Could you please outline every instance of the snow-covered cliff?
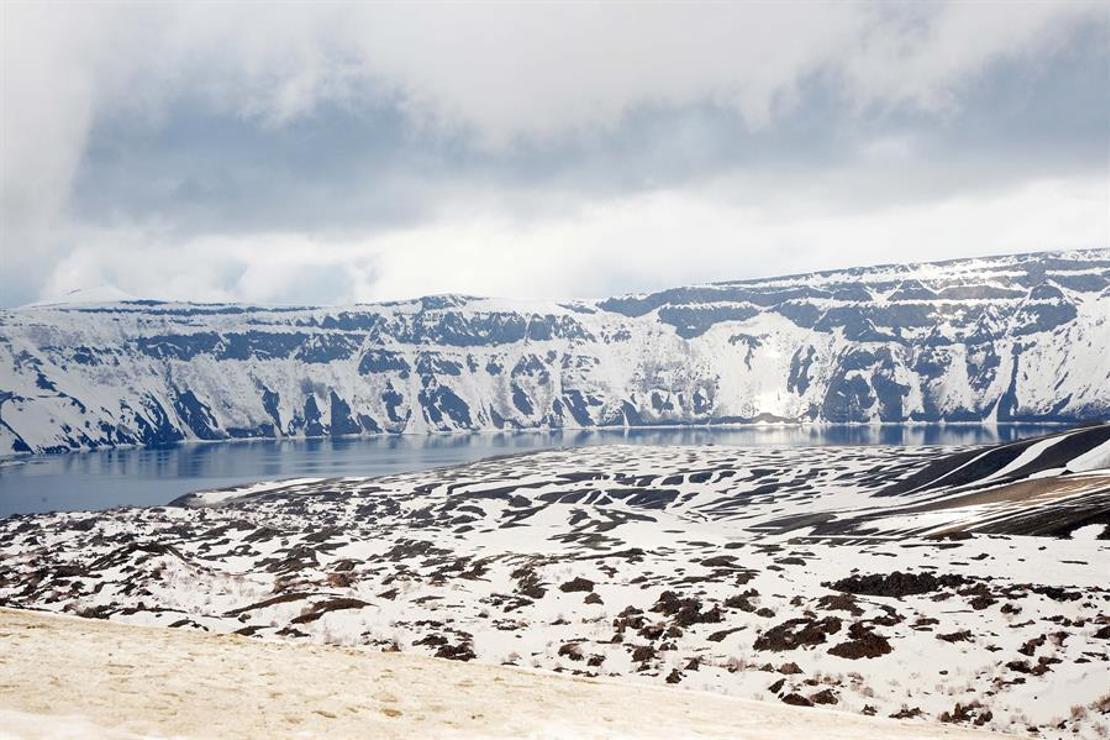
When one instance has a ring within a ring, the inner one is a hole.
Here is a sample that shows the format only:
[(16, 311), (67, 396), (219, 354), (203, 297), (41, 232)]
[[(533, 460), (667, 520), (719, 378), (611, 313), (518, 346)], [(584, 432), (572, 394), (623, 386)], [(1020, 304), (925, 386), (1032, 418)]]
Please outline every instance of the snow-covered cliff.
[(856, 269), (689, 287), (602, 300), (553, 303), (442, 296), (402, 302), (329, 308), (167, 303), (150, 301), (40, 306), (0, 311), (0, 453), (58, 451), (125, 444), (159, 445), (182, 440), (464, 430), (768, 421), (887, 422), (909, 421), (1104, 420), (1110, 413), (1110, 248)]

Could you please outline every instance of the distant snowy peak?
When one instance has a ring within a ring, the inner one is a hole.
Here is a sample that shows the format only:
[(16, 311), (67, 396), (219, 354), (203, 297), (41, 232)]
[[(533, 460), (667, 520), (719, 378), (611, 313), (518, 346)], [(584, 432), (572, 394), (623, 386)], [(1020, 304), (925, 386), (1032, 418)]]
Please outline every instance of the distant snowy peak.
[(471, 430), (760, 422), (1086, 421), (1110, 416), (1110, 252), (1105, 249), (884, 266), (694, 286), (600, 300), (518, 301), (451, 295), (346, 307), (262, 306), (133, 300), (29, 307), (0, 312), (0, 453), (56, 451), (126, 444), (160, 445), (185, 440)]

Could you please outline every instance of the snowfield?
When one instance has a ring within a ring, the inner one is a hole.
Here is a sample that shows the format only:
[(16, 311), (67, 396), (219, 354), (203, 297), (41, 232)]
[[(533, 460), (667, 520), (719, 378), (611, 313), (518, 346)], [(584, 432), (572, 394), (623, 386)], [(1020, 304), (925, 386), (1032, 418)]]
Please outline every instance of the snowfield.
[[(0, 606), (55, 611), (131, 625), (150, 625), (376, 651), (414, 653), (468, 663), (514, 666), (618, 682), (634, 695), (643, 686), (666, 687), (677, 703), (706, 692), (762, 701), (773, 715), (784, 704), (801, 713), (821, 708), (902, 721), (922, 734), (941, 724), (1044, 737), (1099, 737), (1110, 730), (1110, 424), (995, 447), (751, 449), (719, 447), (625, 447), (577, 448), (498, 458), (460, 467), (366, 479), (298, 480), (189, 495), (166, 507), (14, 516), (0, 522)], [(588, 709), (578, 707), (535, 729), (538, 734), (580, 731), (579, 721), (604, 734)], [(708, 724), (704, 732), (735, 734), (748, 726)], [(313, 685), (326, 697), (338, 681), (322, 679)]]
[(1110, 249), (874, 267), (671, 289), (653, 294), (561, 303), (441, 296), (401, 302), (332, 308), (168, 303), (153, 301), (43, 305), (0, 311), (0, 455), (204, 440), (675, 424), (1092, 421), (1110, 416)]
[(904, 723), (819, 709), (806, 710), (697, 692), (681, 692), (593, 679), (562, 677), (523, 669), (448, 662), (402, 654), (376, 653), (333, 647), (254, 641), (232, 636), (208, 636), (0, 609), (0, 633), (7, 647), (0, 660), (0, 738), (269, 737), (667, 737), (711, 736), (762, 740), (803, 737), (855, 740), (862, 738), (987, 738), (991, 735), (957, 728)]

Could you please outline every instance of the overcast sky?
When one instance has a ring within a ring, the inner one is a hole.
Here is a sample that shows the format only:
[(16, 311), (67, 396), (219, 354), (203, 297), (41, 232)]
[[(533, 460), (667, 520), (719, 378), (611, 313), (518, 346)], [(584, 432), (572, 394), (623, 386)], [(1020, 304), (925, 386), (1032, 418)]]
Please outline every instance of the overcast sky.
[(299, 5), (7, 4), (0, 5), (0, 239), (0, 305), (11, 306), (109, 286), (138, 297), (336, 304), (447, 292), (537, 298), (593, 297), (684, 284), (862, 264), (1110, 245), (1110, 3), (647, 4)]

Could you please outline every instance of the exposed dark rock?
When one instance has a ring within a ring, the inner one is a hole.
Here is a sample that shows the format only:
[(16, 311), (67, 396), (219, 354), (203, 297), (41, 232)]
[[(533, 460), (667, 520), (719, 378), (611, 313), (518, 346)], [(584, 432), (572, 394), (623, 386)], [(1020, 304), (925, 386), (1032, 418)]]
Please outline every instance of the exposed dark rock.
[(937, 634), (936, 639), (952, 643), (965, 641), (969, 642), (973, 640), (972, 634), (969, 629), (946, 634)]
[(1035, 653), (1037, 649), (1045, 644), (1047, 638), (1044, 634), (1040, 636), (1026, 641), (1018, 650), (1020, 654), (1032, 657)]
[(857, 621), (849, 629), (850, 640), (835, 646), (828, 651), (831, 655), (853, 660), (864, 658), (876, 658), (892, 652), (892, 647), (886, 638), (873, 632), (871, 628)]
[(789, 620), (762, 633), (754, 642), (753, 649), (758, 650), (785, 651), (824, 643), (828, 635), (836, 633), (841, 629), (842, 623), (838, 617), (827, 617), (820, 620), (801, 618)]
[(930, 573), (905, 573), (895, 571), (888, 574), (854, 575), (824, 585), (835, 590), (860, 595), (891, 597), (899, 597), (927, 593), (947, 587), (957, 587), (966, 583), (967, 579), (958, 575), (945, 575), (938, 577)]
[(919, 708), (915, 707), (911, 709), (904, 706), (897, 712), (888, 716), (893, 719), (910, 719), (922, 716), (924, 712)]
[(703, 612), (701, 611), (702, 603), (696, 599), (679, 597), (674, 591), (664, 591), (651, 611), (659, 612), (667, 616), (671, 616), (677, 626), (686, 627), (700, 623), (718, 623), (724, 619), (719, 606), (715, 606)]
[(474, 659), (477, 657), (469, 645), (464, 644), (458, 645), (445, 645), (439, 648), (435, 654), (435, 657), (466, 662)]
[(952, 711), (944, 711), (939, 717), (940, 721), (946, 723), (963, 723), (972, 722), (977, 726), (984, 725), (993, 718), (993, 714), (989, 709), (985, 709), (978, 701), (973, 701), (967, 704), (956, 703)]
[(561, 646), (558, 651), (558, 655), (562, 657), (566, 657), (574, 661), (581, 661), (584, 657), (580, 643), (574, 642), (570, 642)]
[(848, 612), (854, 616), (860, 616), (865, 612), (859, 607), (855, 598), (850, 594), (840, 594), (822, 596), (818, 601), (817, 608), (830, 611), (843, 611)]
[(559, 586), (560, 591), (565, 593), (580, 592), (592, 592), (596, 583), (588, 579), (580, 577), (576, 577), (570, 581), (564, 583)]
[(352, 598), (338, 598), (316, 603), (312, 606), (312, 611), (301, 615), (291, 620), (291, 624), (303, 624), (312, 622), (318, 620), (325, 614), (331, 611), (345, 610), (350, 609), (359, 609), (369, 605), (368, 603), (358, 599)]
[(545, 596), (546, 591), (538, 574), (529, 567), (523, 567), (515, 571), (510, 575), (518, 581), (517, 592), (531, 599), (540, 599)]
[(725, 607), (739, 609), (745, 612), (755, 612), (757, 607), (750, 602), (751, 597), (758, 597), (758, 593), (754, 589), (750, 589), (744, 593), (728, 597), (723, 603)]

